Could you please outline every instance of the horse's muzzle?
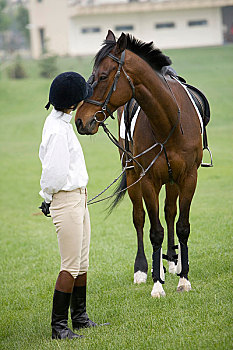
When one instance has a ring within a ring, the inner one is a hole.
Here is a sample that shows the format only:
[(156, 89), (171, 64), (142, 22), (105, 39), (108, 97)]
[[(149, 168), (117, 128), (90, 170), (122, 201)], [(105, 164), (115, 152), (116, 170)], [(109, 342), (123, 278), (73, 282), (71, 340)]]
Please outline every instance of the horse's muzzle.
[(96, 133), (98, 129), (96, 120), (94, 118), (89, 121), (84, 127), (83, 122), (79, 117), (75, 122), (77, 130), (79, 134), (84, 135), (92, 135)]

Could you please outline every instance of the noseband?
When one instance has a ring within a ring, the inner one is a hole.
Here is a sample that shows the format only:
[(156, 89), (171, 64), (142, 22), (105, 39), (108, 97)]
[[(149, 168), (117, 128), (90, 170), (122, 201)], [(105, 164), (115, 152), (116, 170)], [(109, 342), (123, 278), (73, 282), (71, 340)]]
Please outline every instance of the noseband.
[[(108, 108), (108, 104), (112, 95), (114, 91), (116, 91), (117, 84), (120, 76), (121, 70), (122, 70), (128, 81), (132, 90), (133, 98), (135, 94), (135, 88), (132, 82), (132, 81), (128, 75), (125, 71), (123, 67), (125, 60), (125, 50), (124, 50), (121, 55), (120, 59), (116, 57), (110, 53), (107, 56), (111, 58), (113, 60), (118, 63), (118, 68), (116, 73), (111, 87), (104, 102), (100, 102), (95, 100), (87, 99), (84, 101), (91, 104), (96, 105), (101, 107), (101, 110), (97, 111), (94, 115), (95, 122), (102, 123), (107, 119), (106, 111), (109, 114), (112, 119), (115, 119), (112, 113)], [(93, 88), (94, 89), (98, 83), (93, 81), (94, 79), (94, 74), (92, 74), (88, 80), (88, 82)], [(100, 120), (100, 116), (98, 119), (98, 115), (103, 115), (103, 120)]]

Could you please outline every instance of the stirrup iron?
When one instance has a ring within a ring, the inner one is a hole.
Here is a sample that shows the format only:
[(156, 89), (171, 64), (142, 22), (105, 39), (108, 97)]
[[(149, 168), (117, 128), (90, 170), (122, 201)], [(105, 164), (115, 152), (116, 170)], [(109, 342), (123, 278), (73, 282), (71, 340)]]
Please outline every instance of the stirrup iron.
[(210, 159), (210, 163), (201, 163), (201, 167), (213, 167), (213, 163), (212, 154), (208, 146), (207, 146), (203, 151), (206, 149), (209, 153)]

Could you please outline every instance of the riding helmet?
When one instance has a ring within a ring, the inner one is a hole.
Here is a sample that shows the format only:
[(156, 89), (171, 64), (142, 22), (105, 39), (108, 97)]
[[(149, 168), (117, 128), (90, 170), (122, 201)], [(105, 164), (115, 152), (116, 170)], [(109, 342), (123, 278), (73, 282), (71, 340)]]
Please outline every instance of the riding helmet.
[(79, 74), (75, 72), (65, 72), (58, 75), (53, 81), (50, 87), (49, 98), (49, 102), (44, 108), (49, 109), (51, 103), (55, 108), (63, 109), (71, 107), (73, 105), (77, 105), (79, 102), (88, 98), (93, 94), (93, 90), (90, 84), (87, 83), (83, 77)]

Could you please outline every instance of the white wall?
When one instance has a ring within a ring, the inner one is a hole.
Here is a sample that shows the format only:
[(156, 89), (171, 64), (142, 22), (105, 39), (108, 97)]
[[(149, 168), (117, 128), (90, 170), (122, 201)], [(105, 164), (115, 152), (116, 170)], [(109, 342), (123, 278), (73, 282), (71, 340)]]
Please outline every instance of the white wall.
[[(176, 24), (176, 28), (166, 29), (155, 29), (155, 40), (158, 46), (166, 48), (187, 47), (203, 46), (214, 45), (219, 45), (223, 43), (223, 34), (221, 14), (220, 8), (209, 8), (198, 10), (198, 9), (178, 11), (171, 12), (169, 14), (162, 12), (159, 17), (159, 21), (170, 21), (174, 20)], [(195, 20), (207, 20), (207, 25), (199, 26), (188, 26), (188, 21), (192, 21)], [(154, 21), (153, 20), (153, 14), (150, 14), (147, 23)], [(147, 27), (148, 32), (151, 30)]]
[(46, 45), (48, 52), (60, 55), (68, 54), (68, 43), (69, 39), (68, 28), (68, 20), (67, 22), (68, 15), (67, 0), (62, 0), (56, 1), (56, 7), (53, 0), (50, 0), (39, 2), (35, 0), (30, 0), (29, 4), (30, 24), (31, 22), (30, 28), (31, 48), (33, 57), (38, 58), (42, 54), (41, 49), (41, 45), (39, 31), (40, 28), (44, 28), (46, 41)]
[[(197, 46), (215, 45), (219, 45), (223, 43), (223, 33), (221, 21), (221, 12), (220, 8), (197, 9), (164, 12), (162, 11), (145, 13), (139, 13), (98, 15), (78, 16), (69, 20), (69, 50), (70, 54), (76, 55), (95, 54), (99, 49), (109, 29), (113, 30), (116, 36), (120, 35), (122, 31), (116, 32), (115, 25), (133, 25), (135, 30), (129, 30), (134, 36), (142, 40), (147, 41), (153, 40), (156, 45), (160, 48), (173, 48)], [(174, 22), (176, 26), (173, 28), (155, 29), (155, 23)], [(207, 20), (207, 25), (190, 27), (187, 23), (190, 20)], [(101, 32), (84, 34), (80, 31), (86, 27), (99, 27)]]

